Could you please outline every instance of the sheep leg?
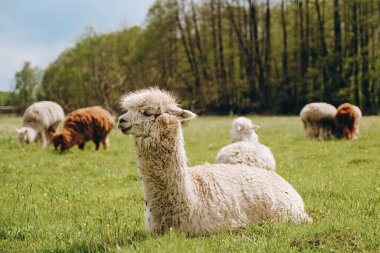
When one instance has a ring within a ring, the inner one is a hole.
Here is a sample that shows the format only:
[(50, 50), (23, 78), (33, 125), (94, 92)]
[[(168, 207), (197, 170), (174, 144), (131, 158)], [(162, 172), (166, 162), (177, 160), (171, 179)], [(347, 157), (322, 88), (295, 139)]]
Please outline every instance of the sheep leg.
[(79, 144), (78, 143), (78, 147), (80, 150), (84, 150), (85, 143), (84, 142)]

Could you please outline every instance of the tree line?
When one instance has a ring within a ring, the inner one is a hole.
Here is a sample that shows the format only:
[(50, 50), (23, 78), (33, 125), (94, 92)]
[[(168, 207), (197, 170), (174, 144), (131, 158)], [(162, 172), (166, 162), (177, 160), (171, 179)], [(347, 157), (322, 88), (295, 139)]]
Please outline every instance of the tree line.
[[(238, 114), (250, 113), (297, 114), (306, 103), (322, 101), (337, 105), (347, 101), (357, 105), (367, 114), (378, 114), (380, 99), (380, 0), (205, 0), (201, 1), (187, 0), (158, 0), (150, 9), (144, 26), (126, 28), (120, 31), (101, 35), (89, 27), (74, 46), (66, 50), (40, 74), (28, 64), (16, 76), (16, 95), (20, 104), (26, 92), (31, 94), (29, 100), (46, 99), (57, 101), (68, 111), (81, 107), (99, 104), (117, 113), (119, 95), (134, 89), (150, 86), (155, 86), (174, 91), (182, 100), (183, 105), (199, 113)], [(41, 80), (31, 89), (19, 85), (26, 83), (21, 74), (29, 69), (36, 75), (31, 83)]]

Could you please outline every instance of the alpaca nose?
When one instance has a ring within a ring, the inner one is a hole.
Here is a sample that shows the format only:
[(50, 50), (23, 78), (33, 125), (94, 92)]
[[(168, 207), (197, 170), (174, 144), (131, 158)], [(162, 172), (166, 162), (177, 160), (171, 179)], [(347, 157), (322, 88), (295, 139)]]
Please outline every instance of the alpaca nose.
[(121, 125), (122, 123), (126, 123), (127, 121), (124, 119), (120, 117), (119, 116), (118, 123), (118, 128), (121, 129)]

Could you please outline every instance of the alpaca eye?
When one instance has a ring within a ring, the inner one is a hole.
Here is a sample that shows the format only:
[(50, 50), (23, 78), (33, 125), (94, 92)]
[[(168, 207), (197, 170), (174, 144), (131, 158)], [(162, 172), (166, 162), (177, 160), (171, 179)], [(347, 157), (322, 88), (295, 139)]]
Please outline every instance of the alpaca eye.
[(143, 114), (145, 116), (150, 116), (154, 114), (147, 111), (144, 111)]

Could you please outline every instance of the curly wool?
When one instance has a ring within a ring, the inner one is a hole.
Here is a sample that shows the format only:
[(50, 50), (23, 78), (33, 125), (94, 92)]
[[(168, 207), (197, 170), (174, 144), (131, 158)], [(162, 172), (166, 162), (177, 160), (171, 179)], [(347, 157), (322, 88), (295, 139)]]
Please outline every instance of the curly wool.
[(276, 164), (274, 156), (270, 149), (266, 146), (260, 143), (257, 135), (254, 130), (257, 126), (252, 124), (251, 120), (247, 118), (243, 117), (239, 117), (233, 121), (230, 135), (232, 144), (230, 144), (222, 148), (218, 153), (216, 157), (216, 163), (235, 164), (243, 164), (269, 170), (276, 170)]
[[(189, 120), (196, 116), (191, 112), (177, 107), (170, 95), (157, 89), (140, 90), (137, 94), (146, 102), (135, 104), (130, 101), (136, 101), (133, 93), (124, 97), (124, 106), (129, 110), (124, 114), (120, 116), (118, 126), (123, 133), (133, 135), (138, 159), (138, 169), (141, 176), (146, 208), (146, 226), (152, 233), (163, 233), (172, 228), (186, 235), (205, 235), (225, 230), (238, 228), (253, 223), (259, 223), (266, 220), (280, 221), (289, 220), (298, 223), (312, 221), (304, 209), (304, 204), (301, 197), (293, 187), (273, 171), (268, 171), (244, 165), (206, 164), (190, 168), (187, 165), (187, 158), (185, 153), (181, 122)], [(162, 101), (155, 102), (152, 97), (161, 96)], [(142, 108), (149, 108), (149, 113)]]
[(111, 114), (106, 110), (99, 106), (94, 106), (85, 108), (78, 109), (68, 114), (65, 120), (64, 128), (62, 132), (53, 134), (51, 141), (54, 145), (55, 149), (59, 149), (62, 151), (67, 150), (77, 144), (80, 149), (84, 149), (85, 143), (88, 141), (93, 140), (96, 146), (96, 150), (98, 150), (101, 141), (105, 150), (109, 145), (108, 135), (115, 126), (115, 121)]
[(36, 141), (41, 143), (43, 147), (47, 147), (49, 143), (50, 134), (56, 132), (58, 125), (63, 121), (65, 116), (62, 107), (58, 104), (54, 102), (50, 101), (41, 101), (33, 104), (26, 109), (23, 115), (23, 128), (17, 129), (17, 137), (21, 143), (28, 143)]

